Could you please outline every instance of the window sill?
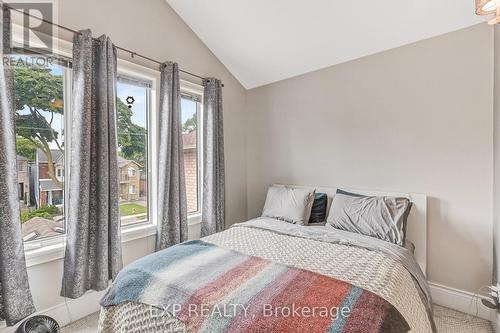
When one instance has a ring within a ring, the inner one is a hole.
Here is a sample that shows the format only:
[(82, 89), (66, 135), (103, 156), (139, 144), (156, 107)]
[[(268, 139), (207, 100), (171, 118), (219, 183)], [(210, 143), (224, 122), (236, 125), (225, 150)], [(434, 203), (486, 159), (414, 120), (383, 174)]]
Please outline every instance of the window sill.
[[(65, 237), (60, 236), (52, 241), (54, 243), (33, 249), (25, 249), (26, 266), (30, 267), (53, 261), (59, 260), (64, 258), (65, 248)], [(146, 224), (144, 225), (131, 226), (122, 229), (122, 243), (126, 243), (132, 241), (156, 235), (156, 226), (152, 224)], [(201, 223), (201, 214), (197, 213), (189, 216), (188, 221), (189, 226)]]
[(188, 213), (188, 225), (193, 225), (201, 223), (202, 214), (198, 212), (190, 215)]

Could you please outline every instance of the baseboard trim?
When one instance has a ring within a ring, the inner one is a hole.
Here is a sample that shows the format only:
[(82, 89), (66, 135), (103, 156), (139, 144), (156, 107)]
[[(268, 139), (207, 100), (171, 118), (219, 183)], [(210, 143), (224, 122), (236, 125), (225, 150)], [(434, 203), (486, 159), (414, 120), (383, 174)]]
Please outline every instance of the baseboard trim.
[(496, 321), (496, 311), (488, 308), (481, 303), (481, 301), (484, 297), (465, 291), (442, 285), (437, 283), (429, 282), (430, 289), (433, 303), (439, 305), (475, 316), (494, 322)]
[[(94, 291), (90, 291), (78, 299), (67, 299), (66, 301), (46, 309), (39, 311), (32, 315), (46, 315), (55, 319), (59, 324), (62, 327), (100, 310), (99, 302), (104, 295), (106, 291), (102, 291), (98, 292)], [(0, 333), (9, 333), (14, 332), (17, 326), (9, 327), (5, 327), (5, 322), (3, 322), (3, 326), (0, 326)]]

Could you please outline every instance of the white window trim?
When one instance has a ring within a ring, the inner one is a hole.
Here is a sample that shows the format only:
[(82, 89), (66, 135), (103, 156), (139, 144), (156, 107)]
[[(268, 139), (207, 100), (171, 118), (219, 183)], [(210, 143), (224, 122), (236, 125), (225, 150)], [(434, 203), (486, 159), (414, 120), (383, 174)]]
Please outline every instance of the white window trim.
[[(118, 58), (118, 73), (146, 79), (152, 81), (151, 96), (151, 105), (150, 110), (154, 110), (149, 117), (149, 133), (148, 137), (149, 149), (148, 156), (151, 160), (151, 166), (148, 171), (148, 184), (157, 184), (157, 156), (149, 152), (157, 151), (158, 117), (159, 107), (159, 94), (156, 93), (159, 86), (160, 74), (156, 71)], [(36, 241), (31, 241), (24, 244), (25, 250), (26, 266), (30, 267), (53, 261), (64, 259), (66, 240), (66, 235), (62, 235)], [(157, 221), (156, 214), (149, 214), (150, 221), (143, 223), (121, 227), (122, 237), (122, 243), (126, 243), (134, 240), (146, 238), (156, 235), (157, 229)], [(203, 87), (198, 85), (181, 79), (181, 90), (188, 92), (195, 93), (203, 96)], [(201, 223), (201, 190), (199, 186), (199, 212), (188, 214), (188, 225), (191, 226)], [(148, 186), (150, 198), (157, 198), (157, 186)], [(150, 212), (157, 212), (157, 207), (156, 200), (148, 200)], [(199, 181), (201, 180), (202, 170), (201, 158), (199, 158)], [(199, 147), (202, 147), (201, 136), (199, 133)], [(68, 143), (70, 136), (69, 132), (65, 142)], [(201, 156), (201, 149), (198, 149), (198, 156)], [(201, 111), (199, 120), (202, 121)], [(70, 154), (65, 154), (68, 158)]]
[[(30, 267), (53, 261), (64, 259), (65, 252), (66, 240), (66, 235), (64, 235), (53, 237), (44, 241), (44, 245), (37, 248), (27, 249), (25, 243), (25, 255), (27, 267)], [(122, 244), (136, 240), (145, 238), (155, 236), (157, 232), (157, 226), (150, 223), (146, 223), (144, 224), (140, 224), (128, 226), (122, 228)], [(188, 225), (191, 226), (201, 223), (201, 214), (195, 214), (188, 216)]]

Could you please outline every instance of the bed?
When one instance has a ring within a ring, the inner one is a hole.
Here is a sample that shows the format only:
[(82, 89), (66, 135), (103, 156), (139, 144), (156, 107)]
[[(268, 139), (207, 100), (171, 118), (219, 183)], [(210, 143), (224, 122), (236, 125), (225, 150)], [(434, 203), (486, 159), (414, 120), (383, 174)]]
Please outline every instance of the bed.
[[(356, 190), (357, 193), (380, 196), (403, 196), (411, 199), (413, 207), (409, 216), (407, 238), (415, 244), (414, 254), (393, 244), (368, 237), (335, 229), (327, 226), (302, 226), (264, 217), (236, 224), (224, 231), (201, 239), (182, 244), (141, 259), (125, 268), (101, 302), (102, 307), (99, 322), (99, 332), (186, 332), (190, 331), (217, 332), (293, 332), (316, 331), (345, 332), (435, 332), (430, 295), (425, 277), (426, 265), (426, 196), (421, 194), (377, 192)], [(283, 308), (297, 304), (308, 305), (307, 309), (321, 309), (320, 305), (335, 304), (335, 321), (331, 310), (328, 319), (321, 318), (317, 312), (315, 317), (284, 315)], [(196, 309), (194, 319), (187, 315), (187, 307), (175, 308), (176, 304), (187, 304), (188, 298), (190, 305), (210, 304), (212, 311), (222, 305), (233, 304), (232, 312), (220, 313), (213, 320), (214, 312), (201, 313), (201, 307)], [(315, 188), (317, 192), (327, 193), (329, 198), (334, 196), (336, 188)], [(260, 299), (259, 305), (266, 304), (269, 317), (263, 316), (262, 308), (256, 309), (256, 299)], [(338, 313), (347, 307), (351, 313), (342, 318)], [(189, 277), (174, 281), (174, 276)], [(241, 303), (241, 310), (233, 305)], [(232, 266), (224, 271), (224, 265)], [(276, 308), (281, 310), (278, 316)]]

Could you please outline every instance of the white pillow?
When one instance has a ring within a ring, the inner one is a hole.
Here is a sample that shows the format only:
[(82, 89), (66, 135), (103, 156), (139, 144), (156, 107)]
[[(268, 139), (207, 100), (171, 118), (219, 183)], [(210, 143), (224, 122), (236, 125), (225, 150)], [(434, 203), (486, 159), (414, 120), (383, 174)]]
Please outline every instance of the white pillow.
[(284, 186), (270, 186), (268, 189), (266, 200), (262, 214), (263, 217), (268, 217), (277, 219), (296, 224), (304, 225), (308, 223), (314, 199), (315, 190), (311, 189), (304, 189), (292, 188)]

